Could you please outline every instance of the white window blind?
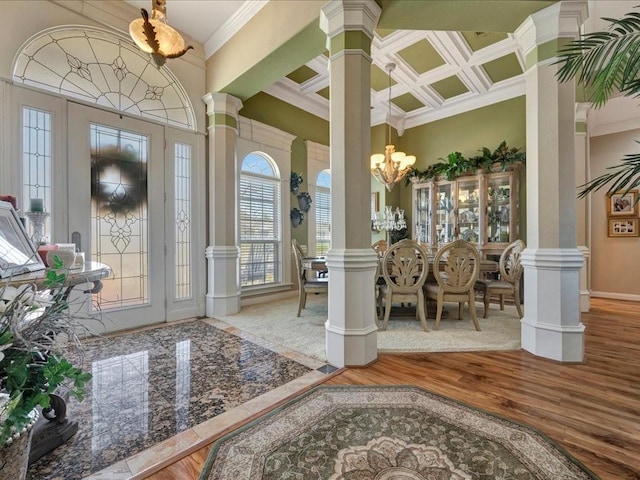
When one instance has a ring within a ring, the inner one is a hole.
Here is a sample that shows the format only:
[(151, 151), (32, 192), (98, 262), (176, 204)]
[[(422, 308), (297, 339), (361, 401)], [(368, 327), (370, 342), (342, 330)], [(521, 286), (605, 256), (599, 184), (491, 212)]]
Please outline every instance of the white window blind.
[(256, 153), (248, 155), (243, 162), (240, 183), (240, 247), (241, 286), (250, 286), (271, 284), (280, 282), (281, 260), (281, 215), (280, 184), (274, 166), (264, 157)]
[(323, 171), (318, 175), (316, 183), (315, 205), (316, 213), (316, 255), (326, 255), (329, 249), (330, 243), (331, 206), (330, 185), (330, 175), (328, 171)]

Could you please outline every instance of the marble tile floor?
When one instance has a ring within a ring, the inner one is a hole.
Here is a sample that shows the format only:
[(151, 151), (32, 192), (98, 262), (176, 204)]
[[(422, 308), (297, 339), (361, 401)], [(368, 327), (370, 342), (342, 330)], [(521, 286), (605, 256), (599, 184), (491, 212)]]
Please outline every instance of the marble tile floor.
[(28, 472), (28, 480), (139, 479), (208, 443), (211, 439), (232, 426), (326, 379), (336, 368), (300, 354), (268, 343), (217, 320), (205, 319), (173, 323), (119, 335), (101, 337), (84, 342), (84, 367), (93, 374), (84, 402), (68, 399), (68, 417), (79, 422), (79, 430), (70, 440), (31, 465)]

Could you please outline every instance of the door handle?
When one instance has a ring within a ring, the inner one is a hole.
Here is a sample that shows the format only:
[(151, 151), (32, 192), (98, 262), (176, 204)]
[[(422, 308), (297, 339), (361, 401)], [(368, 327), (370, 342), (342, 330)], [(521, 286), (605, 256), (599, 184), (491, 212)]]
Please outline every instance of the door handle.
[(80, 232), (76, 231), (74, 231), (71, 236), (71, 242), (75, 244), (77, 252), (82, 251), (81, 244), (81, 236)]

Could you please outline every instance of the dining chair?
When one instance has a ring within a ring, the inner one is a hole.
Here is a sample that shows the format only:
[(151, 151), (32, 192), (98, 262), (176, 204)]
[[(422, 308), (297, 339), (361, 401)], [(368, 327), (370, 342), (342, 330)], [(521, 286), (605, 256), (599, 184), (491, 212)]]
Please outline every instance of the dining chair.
[(372, 247), (376, 253), (380, 258), (383, 256), (386, 251), (388, 247), (387, 240), (383, 239), (377, 241), (372, 244)]
[(437, 300), (437, 311), (434, 329), (438, 330), (442, 314), (444, 302), (458, 302), (458, 318), (462, 319), (462, 307), (466, 301), (469, 306), (470, 316), (477, 331), (481, 331), (477, 319), (475, 305), (474, 285), (478, 277), (480, 266), (480, 260), (479, 253), (473, 245), (463, 240), (458, 240), (448, 244), (437, 251), (433, 263), (433, 273), (436, 283), (426, 283), (424, 289), (428, 299)]
[(520, 283), (523, 272), (523, 268), (520, 261), (522, 252), (526, 246), (524, 241), (519, 239), (508, 245), (502, 253), (499, 260), (499, 267), (500, 279), (478, 279), (475, 283), (475, 290), (483, 295), (484, 309), (484, 318), (488, 318), (488, 313), (490, 302), (492, 296), (499, 296), (500, 310), (504, 311), (504, 302), (505, 296), (513, 298), (519, 317), (523, 317), (520, 295)]
[(296, 240), (292, 239), (292, 253), (293, 253), (296, 265), (298, 281), (298, 291), (299, 299), (297, 317), (300, 317), (301, 311), (305, 308), (306, 304), (307, 294), (310, 293), (318, 294), (323, 293), (328, 293), (328, 278), (321, 278), (307, 279), (307, 273), (303, 266), (302, 260), (304, 255), (302, 250)]
[(410, 239), (403, 239), (389, 247), (382, 258), (380, 270), (386, 283), (381, 286), (382, 296), (385, 300), (383, 324), (381, 330), (386, 330), (393, 302), (415, 302), (416, 308), (416, 317), (420, 319), (424, 330), (429, 331), (426, 320), (426, 316), (423, 286), (429, 271), (429, 264), (426, 251), (420, 244)]

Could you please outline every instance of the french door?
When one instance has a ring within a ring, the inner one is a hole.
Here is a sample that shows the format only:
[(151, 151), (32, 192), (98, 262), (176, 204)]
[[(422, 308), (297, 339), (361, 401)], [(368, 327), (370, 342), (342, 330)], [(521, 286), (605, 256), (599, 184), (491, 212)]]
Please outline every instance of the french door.
[(166, 321), (165, 196), (165, 134), (163, 126), (69, 102), (68, 107), (68, 181), (67, 198), (69, 239), (77, 244), (88, 259), (109, 265), (113, 271), (111, 277), (103, 281), (103, 289), (93, 298), (98, 302), (104, 331), (122, 330)]

